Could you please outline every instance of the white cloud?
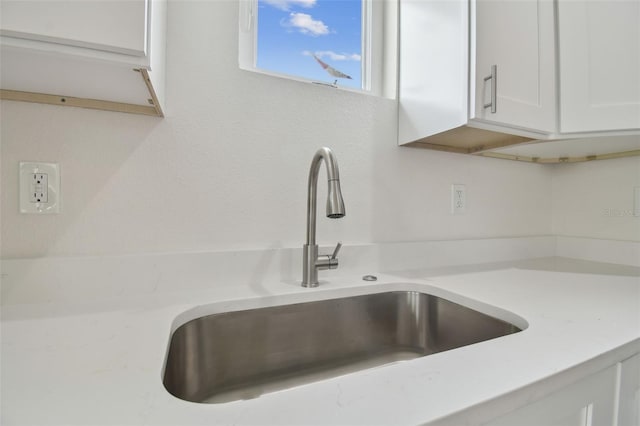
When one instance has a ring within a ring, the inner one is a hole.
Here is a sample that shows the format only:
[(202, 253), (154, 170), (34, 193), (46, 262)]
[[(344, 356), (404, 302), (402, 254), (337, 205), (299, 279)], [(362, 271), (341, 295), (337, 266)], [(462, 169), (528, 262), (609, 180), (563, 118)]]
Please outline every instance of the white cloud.
[(311, 56), (315, 54), (318, 58), (328, 57), (332, 60), (337, 61), (343, 61), (347, 60), (360, 61), (361, 59), (361, 55), (355, 53), (351, 54), (347, 53), (338, 53), (331, 51), (319, 51), (313, 52), (307, 51), (303, 51), (302, 54), (307, 56)]
[(303, 13), (296, 13), (292, 12), (289, 16), (289, 20), (282, 24), (285, 26), (294, 27), (301, 33), (315, 36), (326, 35), (330, 33), (329, 29), (322, 21), (313, 19), (311, 15)]
[(282, 10), (289, 11), (292, 6), (304, 7), (305, 8), (311, 8), (315, 6), (317, 0), (261, 0), (265, 3)]

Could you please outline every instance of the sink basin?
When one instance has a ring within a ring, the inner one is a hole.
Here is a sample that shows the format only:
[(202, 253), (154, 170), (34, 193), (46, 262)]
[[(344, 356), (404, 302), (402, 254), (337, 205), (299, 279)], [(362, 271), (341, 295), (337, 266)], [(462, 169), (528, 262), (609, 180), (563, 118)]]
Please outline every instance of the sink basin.
[(421, 357), (521, 331), (514, 325), (436, 296), (414, 291), (392, 291), (380, 293), (214, 314), (198, 318), (181, 325), (172, 335), (167, 355), (163, 382), (169, 393), (184, 400), (202, 403), (218, 403), (258, 397), (262, 394), (389, 363)]

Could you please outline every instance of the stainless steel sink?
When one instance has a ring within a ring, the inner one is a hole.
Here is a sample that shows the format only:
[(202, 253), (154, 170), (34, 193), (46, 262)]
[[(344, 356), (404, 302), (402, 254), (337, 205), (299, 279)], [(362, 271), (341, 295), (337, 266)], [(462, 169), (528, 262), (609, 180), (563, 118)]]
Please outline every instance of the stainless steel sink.
[(517, 326), (435, 296), (413, 291), (395, 291), (382, 293), (208, 315), (188, 322), (176, 329), (171, 339), (165, 365), (164, 384), (167, 390), (176, 397), (192, 402), (215, 403), (254, 398), (262, 394), (401, 360), (407, 360), (495, 338), (520, 331)]

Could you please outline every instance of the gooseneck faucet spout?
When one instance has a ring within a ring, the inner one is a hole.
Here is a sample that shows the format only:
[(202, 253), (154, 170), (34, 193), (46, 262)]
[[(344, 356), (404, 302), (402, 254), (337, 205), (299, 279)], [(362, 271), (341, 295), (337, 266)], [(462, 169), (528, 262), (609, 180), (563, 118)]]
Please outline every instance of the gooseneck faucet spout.
[(330, 218), (341, 218), (345, 216), (345, 209), (340, 186), (339, 171), (337, 161), (332, 151), (328, 147), (323, 147), (316, 152), (311, 163), (308, 181), (307, 216), (307, 236), (306, 243), (303, 247), (303, 272), (302, 287), (318, 287), (318, 270), (331, 269), (336, 269), (338, 265), (337, 255), (342, 243), (337, 245), (333, 255), (318, 256), (318, 246), (316, 242), (316, 219), (317, 183), (321, 162), (325, 163), (328, 181), (328, 192), (326, 208), (326, 215)]

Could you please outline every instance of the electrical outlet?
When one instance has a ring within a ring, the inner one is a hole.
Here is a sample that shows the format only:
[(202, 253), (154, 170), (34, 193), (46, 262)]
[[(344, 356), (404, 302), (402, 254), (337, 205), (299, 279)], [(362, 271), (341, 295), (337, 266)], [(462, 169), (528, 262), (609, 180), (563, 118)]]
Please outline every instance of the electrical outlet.
[(455, 215), (464, 214), (466, 209), (466, 190), (465, 185), (461, 184), (453, 184), (451, 187), (451, 213)]
[(32, 203), (48, 203), (48, 173), (32, 173), (30, 181), (29, 202)]
[(19, 165), (19, 198), (20, 212), (30, 214), (52, 214), (60, 212), (61, 202), (59, 165), (54, 163), (21, 162)]

